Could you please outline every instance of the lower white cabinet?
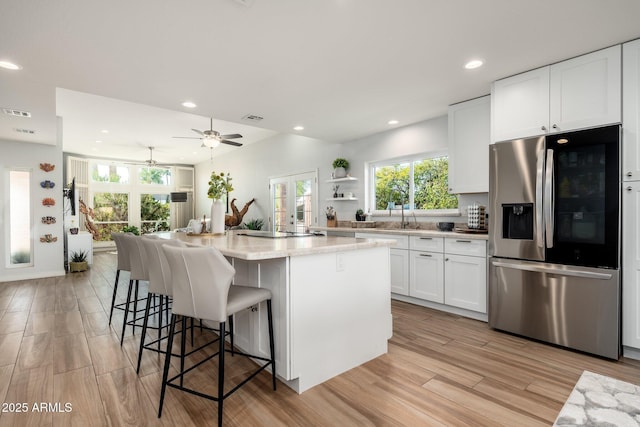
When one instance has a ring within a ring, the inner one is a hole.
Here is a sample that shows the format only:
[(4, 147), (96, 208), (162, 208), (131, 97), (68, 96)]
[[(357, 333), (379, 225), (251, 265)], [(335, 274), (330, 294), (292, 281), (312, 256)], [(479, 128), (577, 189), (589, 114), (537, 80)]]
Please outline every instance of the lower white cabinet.
[(622, 346), (640, 349), (640, 241), (638, 237), (640, 232), (640, 181), (624, 182), (622, 194), (623, 220), (622, 228), (624, 231), (622, 241), (622, 260), (623, 264), (622, 275)]
[(67, 233), (67, 261), (70, 262), (72, 257), (74, 253), (78, 253), (82, 252), (86, 254), (86, 259), (88, 264), (92, 266), (93, 254), (93, 249), (92, 245), (93, 239), (93, 235), (90, 233), (85, 231), (81, 231), (77, 234)]
[(415, 251), (411, 249), (410, 264), (409, 296), (439, 303), (445, 303), (444, 277), (445, 277), (443, 261), (444, 258), (443, 253)]
[(446, 289), (444, 303), (453, 306), (483, 313), (486, 313), (487, 292), (486, 285), (486, 258), (474, 256), (456, 255), (451, 255), (447, 254), (444, 263), (445, 287)]
[(409, 251), (405, 249), (390, 249), (390, 256), (391, 286), (391, 292), (397, 294), (406, 296), (409, 295)]

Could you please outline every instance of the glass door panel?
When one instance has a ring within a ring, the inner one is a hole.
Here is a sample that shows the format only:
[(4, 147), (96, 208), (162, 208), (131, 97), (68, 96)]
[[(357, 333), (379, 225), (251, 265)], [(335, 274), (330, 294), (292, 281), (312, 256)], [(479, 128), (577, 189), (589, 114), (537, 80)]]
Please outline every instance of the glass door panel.
[(316, 204), (317, 206), (316, 197), (317, 192), (316, 185), (317, 180), (315, 172), (300, 174), (270, 179), (272, 221), (270, 230), (281, 232), (305, 232), (309, 230), (309, 227), (317, 222)]

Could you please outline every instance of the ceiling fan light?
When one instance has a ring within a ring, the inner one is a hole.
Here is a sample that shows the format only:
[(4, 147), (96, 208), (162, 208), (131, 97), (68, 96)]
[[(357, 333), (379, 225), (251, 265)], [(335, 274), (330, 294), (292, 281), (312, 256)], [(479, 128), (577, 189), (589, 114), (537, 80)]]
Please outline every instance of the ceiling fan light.
[(190, 101), (186, 101), (182, 103), (182, 107), (183, 106), (187, 108), (195, 108), (197, 105), (194, 103)]

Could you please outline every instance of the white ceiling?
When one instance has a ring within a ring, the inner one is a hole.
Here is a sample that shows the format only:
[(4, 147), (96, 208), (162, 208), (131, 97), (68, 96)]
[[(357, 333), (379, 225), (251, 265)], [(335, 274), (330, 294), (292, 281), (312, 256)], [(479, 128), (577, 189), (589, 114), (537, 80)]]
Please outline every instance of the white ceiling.
[[(211, 115), (215, 117), (214, 128), (224, 133), (242, 133), (242, 143), (252, 143), (278, 133), (295, 133), (293, 126), (304, 125), (301, 135), (336, 142), (348, 141), (389, 129), (388, 120), (397, 119), (400, 126), (445, 114), (447, 105), (489, 93), (490, 81), (639, 37), (640, 0), (549, 0), (527, 1), (499, 0), (192, 0), (188, 2), (147, 0), (125, 1), (74, 0), (3, 2), (0, 8), (0, 58), (21, 64), (22, 71), (0, 70), (0, 107), (30, 111), (33, 118), (12, 117), (0, 114), (0, 140), (52, 143), (56, 140), (56, 113), (63, 117), (63, 150), (80, 154), (141, 160), (149, 157), (145, 145), (158, 147), (153, 157), (162, 162), (193, 163), (209, 157), (209, 149), (199, 149), (199, 141), (170, 138), (192, 134), (189, 128), (206, 129)], [(486, 61), (486, 66), (469, 72), (462, 67), (467, 60), (479, 57)], [(257, 130), (241, 118), (249, 113), (264, 117)], [(180, 105), (187, 99), (199, 105), (191, 111)], [(34, 134), (17, 133), (15, 128), (35, 130)], [(224, 146), (221, 150), (242, 150)]]

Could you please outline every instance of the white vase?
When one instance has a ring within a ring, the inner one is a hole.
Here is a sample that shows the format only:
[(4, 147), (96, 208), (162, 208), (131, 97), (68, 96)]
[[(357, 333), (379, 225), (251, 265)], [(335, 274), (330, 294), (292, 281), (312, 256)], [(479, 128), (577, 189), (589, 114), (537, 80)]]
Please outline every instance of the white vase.
[(214, 199), (212, 202), (210, 220), (210, 229), (211, 233), (216, 234), (220, 234), (224, 233), (225, 229), (225, 207), (223, 201), (219, 199)]
[(334, 169), (334, 178), (343, 178), (347, 176), (345, 168), (341, 167), (338, 167)]

